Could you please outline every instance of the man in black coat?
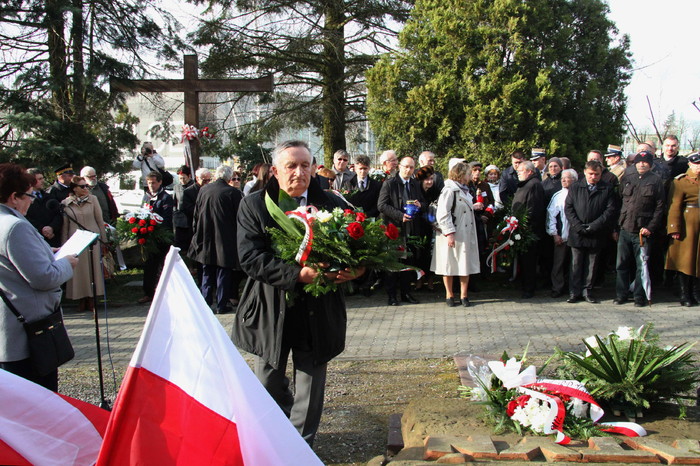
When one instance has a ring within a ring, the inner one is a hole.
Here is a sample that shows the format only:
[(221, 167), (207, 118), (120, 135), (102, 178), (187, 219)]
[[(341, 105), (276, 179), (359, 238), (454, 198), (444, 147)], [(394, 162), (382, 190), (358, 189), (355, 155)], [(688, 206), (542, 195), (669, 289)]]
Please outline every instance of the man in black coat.
[[(522, 283), (522, 298), (527, 299), (534, 297), (536, 285), (536, 274), (539, 251), (541, 247), (540, 242), (545, 236), (546, 206), (544, 198), (544, 191), (540, 177), (533, 163), (529, 161), (524, 161), (518, 165), (518, 187), (513, 198), (512, 209), (515, 216), (525, 213), (527, 217), (528, 227), (538, 238), (525, 253), (521, 254), (518, 258)], [(543, 274), (550, 274), (552, 270), (543, 270)]]
[(177, 173), (179, 182), (173, 185), (173, 195), (174, 205), (173, 214), (174, 236), (174, 246), (180, 248), (183, 257), (187, 252), (192, 238), (192, 224), (191, 220), (183, 210), (184, 191), (195, 184), (190, 167), (185, 164), (178, 169)]
[[(319, 184), (310, 182), (312, 158), (307, 145), (301, 141), (285, 141), (274, 150), (272, 172), (274, 176), (264, 188), (245, 197), (240, 205), (237, 221), (238, 252), (241, 268), (248, 276), (241, 298), (233, 327), (232, 338), (237, 347), (256, 355), (254, 369), (256, 375), (306, 441), (312, 445), (319, 424), (323, 406), (327, 362), (344, 350), (347, 321), (344, 295), (341, 290), (314, 297), (303, 291), (304, 284), (311, 283), (319, 272), (316, 268), (287, 263), (276, 255), (267, 228), (278, 227), (268, 212), (265, 203), (265, 194), (278, 203), (280, 189), (298, 200), (301, 206), (312, 205), (327, 210), (347, 206), (341, 199), (320, 189)], [(362, 274), (363, 270), (346, 269), (335, 273), (326, 272), (326, 276), (340, 283), (353, 279)], [(290, 351), (294, 366), (295, 394), (291, 393), (285, 371)], [(295, 298), (287, 298), (287, 293), (295, 293)]]
[(613, 225), (617, 218), (618, 204), (613, 186), (601, 179), (603, 168), (602, 164), (595, 159), (586, 163), (584, 170), (585, 177), (569, 188), (569, 192), (566, 200), (565, 209), (566, 216), (569, 223), (569, 233), (568, 244), (571, 248), (572, 256), (569, 291), (570, 295), (567, 302), (574, 303), (585, 299), (588, 303), (595, 303), (599, 302), (591, 295), (594, 277), (601, 251), (611, 234)]
[(641, 273), (643, 265), (640, 256), (640, 236), (645, 241), (648, 247), (653, 250), (654, 245), (653, 238), (665, 234), (664, 224), (665, 216), (665, 192), (662, 178), (651, 171), (654, 163), (654, 154), (648, 151), (642, 151), (635, 154), (634, 163), (635, 173), (625, 174), (621, 181), (620, 190), (622, 198), (622, 206), (619, 218), (620, 231), (619, 235), (617, 255), (616, 298), (613, 304), (622, 304), (628, 301), (628, 287), (634, 278), (635, 284), (633, 294), (636, 307), (643, 307), (648, 303), (642, 280)]
[[(401, 230), (401, 234), (405, 241), (409, 236), (416, 236), (420, 234), (419, 223), (421, 214), (427, 207), (420, 184), (413, 176), (415, 168), (415, 162), (412, 157), (404, 157), (400, 160), (398, 175), (385, 180), (381, 188), (378, 200), (378, 209), (385, 223), (391, 223)], [(411, 271), (387, 273), (385, 286), (388, 296), (388, 305), (393, 306), (399, 306), (396, 293), (397, 283), (399, 286), (401, 300), (413, 304), (420, 303), (409, 292), (411, 276), (415, 274)], [(409, 200), (414, 201), (419, 210), (414, 216), (410, 216), (405, 212), (404, 208)], [(407, 265), (414, 265), (415, 253), (404, 261)], [(412, 250), (411, 246), (407, 244), (407, 249)]]
[[(161, 216), (163, 220), (161, 227), (172, 231), (173, 225), (172, 221), (173, 213), (173, 198), (165, 189), (162, 185), (163, 179), (159, 171), (153, 171), (148, 174), (146, 178), (147, 185), (145, 189), (142, 204), (148, 204), (151, 208), (153, 212)], [(162, 243), (158, 245), (158, 249), (147, 257), (144, 263), (143, 274), (143, 284), (144, 296), (137, 301), (142, 304), (149, 303), (153, 298), (158, 281), (160, 269), (161, 269), (168, 251), (170, 244)]]
[(228, 303), (231, 296), (231, 280), (233, 270), (239, 268), (236, 243), (230, 239), (237, 237), (236, 216), (243, 193), (228, 184), (233, 175), (232, 167), (223, 165), (217, 168), (215, 175), (216, 180), (202, 187), (197, 198), (194, 212), (193, 235), (188, 255), (192, 259), (203, 265), (201, 292), (206, 302), (210, 305), (216, 288), (216, 314), (228, 313)]
[(348, 201), (356, 207), (361, 208), (368, 217), (379, 217), (378, 200), (382, 183), (369, 177), (369, 173), (371, 168), (371, 163), (369, 157), (361, 155), (356, 158), (355, 165), (355, 171), (357, 175), (357, 190), (352, 196), (348, 197)]
[(62, 214), (58, 208), (51, 210), (46, 207), (49, 200), (53, 199), (44, 189), (44, 176), (42, 171), (37, 168), (31, 168), (27, 172), (35, 177), (35, 183), (33, 190), (35, 197), (27, 212), (26, 217), (42, 236), (49, 245), (53, 247), (61, 247), (60, 234), (62, 224)]
[(518, 188), (518, 184), (519, 180), (517, 171), (521, 163), (525, 162), (525, 156), (524, 152), (520, 150), (516, 150), (511, 155), (511, 165), (504, 170), (499, 181), (499, 189), (501, 202), (505, 204), (508, 201), (512, 200), (513, 197)]

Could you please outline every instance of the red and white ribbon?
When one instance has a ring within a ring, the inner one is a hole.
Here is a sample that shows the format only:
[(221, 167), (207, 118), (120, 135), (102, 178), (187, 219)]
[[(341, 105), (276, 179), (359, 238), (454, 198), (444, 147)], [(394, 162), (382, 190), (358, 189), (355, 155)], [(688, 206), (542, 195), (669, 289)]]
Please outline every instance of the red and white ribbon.
[(487, 267), (491, 269), (492, 273), (496, 273), (498, 266), (497, 256), (499, 252), (508, 247), (512, 246), (515, 242), (509, 238), (507, 241), (500, 245), (494, 244), (493, 250), (489, 255), (486, 260)]
[(312, 225), (316, 208), (311, 206), (307, 208), (301, 207), (293, 211), (285, 212), (285, 215), (290, 218), (301, 222), (304, 226), (305, 230), (304, 237), (301, 242), (297, 253), (295, 257), (296, 262), (303, 266), (305, 265), (312, 250), (313, 240), (313, 230)]
[(600, 425), (602, 431), (612, 433), (623, 435), (630, 437), (639, 437), (646, 436), (647, 434), (646, 430), (640, 425), (636, 423), (628, 422), (607, 422)]
[(199, 132), (197, 128), (192, 125), (186, 124), (182, 127), (181, 143), (185, 141), (186, 140), (192, 140), (198, 138), (198, 136)]

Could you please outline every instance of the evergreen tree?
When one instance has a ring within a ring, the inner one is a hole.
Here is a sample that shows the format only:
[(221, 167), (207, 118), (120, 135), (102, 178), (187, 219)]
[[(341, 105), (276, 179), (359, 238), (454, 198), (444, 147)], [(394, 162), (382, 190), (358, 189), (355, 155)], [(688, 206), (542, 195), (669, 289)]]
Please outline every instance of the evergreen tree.
[(143, 57), (150, 53), (161, 58), (172, 59), (177, 45), (176, 23), (169, 14), (156, 7), (155, 0), (127, 0), (116, 2), (101, 0), (12, 0), (0, 8), (0, 51), (6, 59), (0, 66), (0, 77), (5, 84), (0, 89), (0, 160), (50, 168), (63, 162), (71, 162), (77, 168), (88, 163), (99, 171), (118, 170), (121, 151), (134, 147), (138, 143), (131, 127), (137, 122), (123, 104), (124, 96), (110, 94), (103, 89), (110, 75), (125, 78), (142, 76), (150, 67)]
[(368, 115), (381, 146), (410, 154), (427, 148), (447, 157), (458, 157), (505, 164), (511, 151), (517, 148), (545, 147), (550, 154), (582, 160), (589, 148), (604, 147), (622, 137), (625, 105), (623, 91), (630, 78), (629, 38), (617, 36), (616, 26), (607, 18), (608, 6), (601, 0), (417, 0), (409, 20), (400, 35), (400, 50), (385, 56), (368, 72)]
[(392, 21), (405, 21), (410, 3), (404, 0), (368, 0), (359, 2), (346, 0), (273, 0), (264, 2), (252, 0), (210, 0), (212, 18), (204, 22), (195, 35), (195, 45), (210, 46), (209, 56), (202, 66), (206, 76), (215, 77), (275, 74), (275, 95), (260, 97), (262, 104), (271, 104), (271, 114), (265, 114), (254, 121), (255, 131), (259, 136), (272, 138), (282, 128), (321, 128), (326, 162), (331, 161), (334, 150), (346, 148), (346, 125), (365, 119), (364, 72), (376, 61), (376, 54), (390, 49), (388, 44), (395, 33), (388, 24)]

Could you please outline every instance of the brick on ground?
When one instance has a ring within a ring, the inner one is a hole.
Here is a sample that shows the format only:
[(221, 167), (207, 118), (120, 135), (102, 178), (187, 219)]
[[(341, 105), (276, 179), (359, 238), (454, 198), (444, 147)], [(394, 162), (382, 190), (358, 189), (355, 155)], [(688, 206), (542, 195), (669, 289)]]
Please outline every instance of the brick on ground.
[[(627, 438), (623, 441), (631, 447), (636, 449), (650, 452), (658, 456), (669, 464), (700, 464), (700, 454), (688, 450), (684, 448), (677, 448), (673, 446), (665, 444), (659, 441), (642, 437), (635, 437), (633, 438)], [(683, 444), (680, 440), (676, 440), (674, 444), (679, 446)]]

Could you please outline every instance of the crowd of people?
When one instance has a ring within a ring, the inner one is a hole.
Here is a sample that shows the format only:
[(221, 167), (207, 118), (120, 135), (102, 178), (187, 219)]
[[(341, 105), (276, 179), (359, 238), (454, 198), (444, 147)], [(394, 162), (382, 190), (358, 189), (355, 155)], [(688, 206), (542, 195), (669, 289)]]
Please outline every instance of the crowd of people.
[[(650, 287), (664, 286), (664, 280), (676, 280), (681, 306), (696, 306), (700, 300), (700, 266), (698, 198), (700, 155), (680, 156), (677, 137), (666, 137), (660, 158), (651, 142), (641, 144), (633, 156), (625, 158), (620, 147), (611, 145), (605, 151), (591, 150), (580, 173), (564, 157), (548, 157), (544, 149), (512, 152), (507, 169), (459, 158), (447, 160), (446, 177), (437, 168), (435, 153), (424, 151), (416, 159), (387, 150), (380, 155), (380, 167), (372, 167), (370, 158), (362, 154), (352, 159), (345, 150), (336, 151), (331, 167), (318, 166), (305, 142), (288, 141), (276, 147), (270, 163), (256, 164), (248, 181), (242, 172), (223, 164), (213, 171), (180, 166), (171, 192), (164, 187), (163, 161), (150, 144), (145, 144), (132, 166), (142, 171), (143, 203), (163, 218), (162, 227), (173, 230), (173, 243), (188, 262), (205, 299), (217, 314), (237, 309), (232, 337), (238, 347), (255, 355), (255, 374), (311, 445), (321, 417), (327, 363), (344, 349), (347, 318), (343, 290), (315, 297), (302, 290), (321, 273), (337, 283), (352, 282), (354, 288), (368, 295), (381, 282), (390, 306), (419, 303), (414, 291), (422, 288), (435, 289), (437, 277), (442, 277), (446, 306), (471, 306), (469, 292), (490, 273), (485, 261), (493, 244), (494, 225), (509, 212), (523, 212), (535, 240), (516, 260), (524, 299), (532, 298), (544, 282), (553, 299), (565, 296), (567, 302), (598, 302), (592, 291), (608, 270), (616, 270), (616, 304), (648, 305)], [(7, 239), (0, 244), (0, 281), (17, 303), (40, 314), (53, 311), (61, 300), (60, 284), (66, 282), (66, 298), (80, 301), (79, 310), (94, 308), (89, 271), (98, 275), (100, 242), (95, 243), (92, 265), (86, 255), (55, 260), (50, 253), (77, 229), (91, 230), (105, 240), (105, 224), (113, 225), (119, 215), (112, 195), (91, 167), (83, 167), (77, 177), (69, 164), (55, 169), (56, 181), (47, 191), (42, 171), (5, 163), (0, 166), (0, 234)], [(265, 193), (275, 201), (282, 190), (303, 206), (356, 208), (397, 227), (406, 250), (404, 270), (381, 274), (362, 268), (329, 272), (280, 260), (272, 245), (268, 229), (275, 225), (265, 206)], [(0, 324), (0, 367), (26, 373), (26, 353), (15, 318), (4, 312)], [(152, 301), (160, 270), (170, 244), (162, 244), (145, 259), (142, 304)], [(295, 391), (291, 392), (285, 370), (290, 353), (294, 366)], [(96, 294), (102, 295), (101, 279)]]

